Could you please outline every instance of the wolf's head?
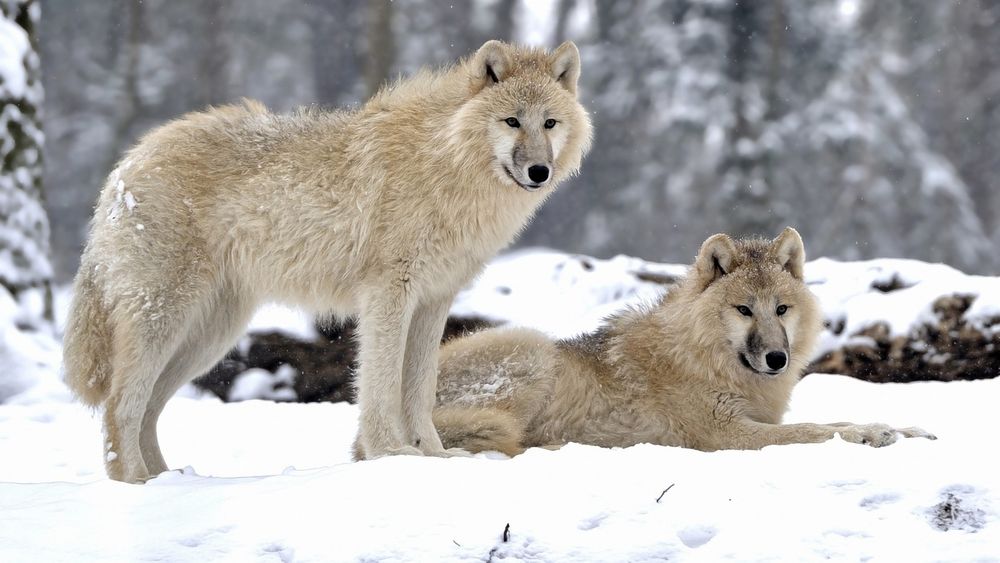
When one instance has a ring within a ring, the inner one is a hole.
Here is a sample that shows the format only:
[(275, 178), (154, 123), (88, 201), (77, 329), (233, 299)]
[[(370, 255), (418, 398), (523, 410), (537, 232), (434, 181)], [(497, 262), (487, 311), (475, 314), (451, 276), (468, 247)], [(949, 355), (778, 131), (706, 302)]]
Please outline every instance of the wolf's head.
[(577, 82), (580, 75), (580, 58), (577, 46), (567, 41), (550, 53), (539, 49), (517, 47), (497, 41), (488, 41), (463, 65), (468, 75), (470, 97), (453, 119), (448, 141), (463, 154), (482, 158), (501, 182), (530, 192), (554, 185), (578, 171), (582, 158), (589, 148), (592, 136), (590, 119), (577, 99)]
[(819, 306), (803, 280), (804, 250), (801, 236), (789, 226), (773, 242), (761, 239), (735, 240), (724, 234), (717, 234), (706, 240), (702, 245), (684, 289), (691, 304), (695, 337), (712, 348), (713, 363), (724, 367), (728, 373), (745, 373), (750, 376), (775, 377), (787, 371), (798, 375), (806, 365), (821, 328)]

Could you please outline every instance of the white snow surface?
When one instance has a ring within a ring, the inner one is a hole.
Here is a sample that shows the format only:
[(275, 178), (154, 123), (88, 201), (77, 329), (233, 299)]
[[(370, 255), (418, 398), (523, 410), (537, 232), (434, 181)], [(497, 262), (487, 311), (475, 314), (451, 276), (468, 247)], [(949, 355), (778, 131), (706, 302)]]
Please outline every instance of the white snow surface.
[[(346, 404), (303, 404), (253, 400), (225, 404), (206, 394), (184, 393), (169, 401), (158, 428), (167, 463), (184, 469), (163, 474), (143, 486), (116, 483), (104, 477), (100, 416), (75, 403), (59, 380), (56, 329), (38, 328), (33, 299), (14, 301), (0, 289), (0, 381), (22, 382), (0, 405), (0, 561), (489, 561), (820, 561), (1000, 561), (1000, 470), (991, 433), (1000, 425), (1000, 380), (873, 384), (835, 375), (809, 375), (796, 387), (786, 422), (883, 422), (899, 426), (918, 425), (937, 434), (939, 440), (906, 439), (880, 450), (841, 441), (711, 453), (646, 444), (618, 450), (571, 444), (557, 451), (533, 450), (510, 460), (496, 453), (456, 459), (402, 457), (352, 463), (349, 454), (357, 423), (357, 407)], [(685, 269), (621, 257), (606, 261), (545, 251), (531, 251), (500, 257), (457, 299), (454, 312), (511, 320), (563, 336), (591, 329), (608, 311), (659, 295), (662, 285), (636, 281), (633, 271), (678, 274)], [(956, 292), (979, 295), (966, 315), (987, 327), (1000, 309), (999, 279), (971, 277), (941, 266), (894, 260), (848, 263), (819, 260), (808, 264), (807, 275), (829, 316), (843, 316), (847, 325), (881, 318), (902, 332), (925, 317), (935, 297)], [(895, 272), (907, 288), (866, 298), (871, 282), (890, 279)], [(263, 324), (273, 328), (277, 315), (265, 312)]]
[(686, 272), (687, 266), (657, 264), (622, 255), (606, 260), (542, 249), (527, 249), (498, 257), (488, 265), (473, 285), (457, 295), (451, 311), (453, 315), (479, 316), (516, 325), (531, 326), (558, 338), (569, 337), (596, 329), (606, 316), (626, 306), (655, 300), (664, 290), (663, 284), (638, 280), (635, 274), (642, 273), (678, 277)]

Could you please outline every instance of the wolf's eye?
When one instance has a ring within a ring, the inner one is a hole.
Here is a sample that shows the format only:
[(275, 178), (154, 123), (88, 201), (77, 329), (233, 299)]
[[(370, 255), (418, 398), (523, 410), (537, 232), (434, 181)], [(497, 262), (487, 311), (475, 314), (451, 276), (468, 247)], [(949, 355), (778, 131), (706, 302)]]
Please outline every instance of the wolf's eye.
[(521, 126), (517, 118), (511, 117), (509, 117), (504, 120), (507, 125), (513, 128), (517, 128)]
[(776, 309), (776, 311), (775, 311), (778, 316), (782, 316), (787, 312), (788, 306), (784, 305), (779, 305)]
[(752, 316), (752, 312), (750, 308), (746, 306), (742, 305), (740, 305), (735, 307), (740, 314), (748, 317)]
[(551, 129), (556, 125), (557, 121), (554, 119), (549, 118), (551, 119), (547, 119), (544, 123), (544, 127), (547, 129)]

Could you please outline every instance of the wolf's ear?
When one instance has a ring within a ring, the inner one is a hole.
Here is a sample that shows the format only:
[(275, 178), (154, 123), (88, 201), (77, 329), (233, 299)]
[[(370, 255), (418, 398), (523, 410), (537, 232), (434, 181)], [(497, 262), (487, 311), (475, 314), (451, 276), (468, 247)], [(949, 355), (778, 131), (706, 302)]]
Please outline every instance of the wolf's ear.
[(695, 270), (702, 287), (706, 288), (717, 279), (727, 274), (731, 271), (736, 250), (734, 242), (727, 234), (716, 234), (707, 239), (702, 245), (695, 262)]
[(798, 232), (791, 227), (786, 227), (782, 233), (772, 241), (771, 246), (773, 252), (781, 266), (797, 279), (802, 280), (804, 267), (805, 255), (803, 242)]
[(504, 44), (496, 40), (490, 40), (483, 44), (472, 58), (473, 77), (478, 81), (480, 88), (489, 87), (501, 81), (510, 64)]
[(575, 95), (577, 91), (577, 84), (580, 74), (581, 67), (579, 50), (572, 41), (565, 41), (550, 54), (550, 67), (553, 78), (568, 91)]

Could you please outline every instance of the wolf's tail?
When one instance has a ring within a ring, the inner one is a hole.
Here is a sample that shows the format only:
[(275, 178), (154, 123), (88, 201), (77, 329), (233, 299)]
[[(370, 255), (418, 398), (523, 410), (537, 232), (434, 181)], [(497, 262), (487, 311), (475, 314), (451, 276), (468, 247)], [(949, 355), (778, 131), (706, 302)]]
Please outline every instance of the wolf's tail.
[(103, 304), (100, 291), (91, 274), (82, 267), (74, 288), (74, 294), (67, 321), (64, 338), (63, 358), (64, 380), (81, 402), (93, 407), (100, 405), (109, 395), (111, 364), (110, 365), (111, 329), (106, 309)]
[(445, 448), (461, 448), (472, 453), (487, 451), (497, 451), (513, 457), (525, 451), (523, 443), (524, 427), (511, 413), (495, 408), (453, 407), (436, 408), (433, 414), (433, 420)]

